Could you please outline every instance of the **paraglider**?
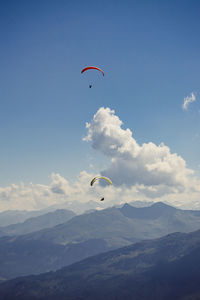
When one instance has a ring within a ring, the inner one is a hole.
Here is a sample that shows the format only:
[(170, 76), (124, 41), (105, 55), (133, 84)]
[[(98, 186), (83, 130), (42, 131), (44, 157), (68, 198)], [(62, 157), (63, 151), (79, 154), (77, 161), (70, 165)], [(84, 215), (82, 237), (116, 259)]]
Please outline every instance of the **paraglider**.
[(101, 179), (105, 180), (111, 185), (112, 185), (112, 181), (108, 178), (103, 176), (97, 176), (95, 177), (91, 180), (90, 185), (93, 186), (93, 185), (97, 180)]
[[(97, 180), (102, 179), (106, 181), (111, 185), (112, 185), (112, 181), (108, 178), (103, 176), (97, 176), (95, 177), (91, 180), (90, 185), (93, 186), (93, 185)], [(100, 200), (100, 201), (104, 201), (104, 197), (103, 196)]]
[[(103, 77), (104, 75), (103, 69), (102, 71), (100, 68), (93, 66), (87, 66), (89, 67), (85, 67), (85, 68), (81, 70), (81, 74), (88, 70), (92, 70), (90, 69), (95, 70), (96, 70), (102, 73)], [(92, 88), (92, 84), (89, 84), (89, 88)]]
[(89, 67), (84, 67), (86, 68), (82, 69), (81, 73), (83, 73), (88, 70), (93, 69), (100, 71), (104, 77), (104, 73), (100, 68), (93, 66), (87, 66)]

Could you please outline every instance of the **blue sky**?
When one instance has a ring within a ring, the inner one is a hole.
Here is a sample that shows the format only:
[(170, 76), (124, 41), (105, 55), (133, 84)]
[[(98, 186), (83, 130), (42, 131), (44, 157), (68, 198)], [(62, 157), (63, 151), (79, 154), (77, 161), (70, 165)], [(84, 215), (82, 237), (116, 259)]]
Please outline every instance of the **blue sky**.
[[(83, 170), (88, 170), (89, 163), (96, 164), (96, 170), (101, 171), (108, 158), (92, 148), (90, 143), (83, 142), (82, 138), (88, 134), (84, 123), (90, 122), (100, 107), (108, 107), (115, 110), (115, 114), (123, 121), (123, 128), (130, 128), (138, 144), (152, 142), (158, 145), (162, 142), (169, 147), (172, 153), (176, 153), (184, 159), (188, 167), (199, 173), (200, 160), (199, 156), (200, 142), (200, 92), (199, 79), (200, 61), (199, 57), (200, 49), (199, 33), (200, 29), (200, 1), (116, 1), (53, 1), (49, 0), (35, 1), (14, 1), (1, 1), (0, 8), (1, 43), (0, 96), (1, 101), (0, 132), (1, 139), (0, 156), (0, 176), (1, 188), (20, 181), (47, 184), (51, 172), (56, 172), (72, 181)], [(105, 73), (104, 78), (95, 71), (80, 74), (81, 69), (89, 64), (101, 67)], [(183, 100), (193, 92), (197, 100), (190, 104), (186, 112), (182, 108)], [(93, 89), (87, 88), (92, 81)]]

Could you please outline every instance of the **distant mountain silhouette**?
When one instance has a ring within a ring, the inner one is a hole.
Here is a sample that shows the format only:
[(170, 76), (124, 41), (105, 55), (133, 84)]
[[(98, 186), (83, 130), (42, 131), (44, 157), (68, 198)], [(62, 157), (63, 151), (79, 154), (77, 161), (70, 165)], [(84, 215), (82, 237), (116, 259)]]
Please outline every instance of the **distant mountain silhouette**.
[(0, 212), (0, 226), (7, 226), (9, 225), (23, 222), (29, 218), (34, 217), (41, 215), (45, 213), (43, 210), (36, 210), (32, 211), (20, 210), (5, 210), (7, 211)]
[(161, 216), (169, 214), (171, 215), (173, 214), (174, 215), (177, 211), (177, 209), (161, 202), (158, 202), (148, 207), (137, 208), (130, 205), (126, 203), (120, 210), (124, 215), (130, 218), (143, 219), (147, 219), (145, 220), (151, 219), (155, 219), (160, 217)]
[(36, 231), (46, 228), (50, 228), (62, 223), (66, 222), (76, 215), (75, 214), (75, 213), (71, 211), (67, 210), (60, 210), (62, 209), (51, 212), (38, 216), (30, 218), (26, 220), (22, 223), (12, 224), (5, 227), (0, 227), (0, 237), (8, 235), (8, 236), (13, 235), (20, 235), (25, 234)]
[(174, 233), (155, 240), (149, 240), (138, 243), (112, 251), (94, 256), (72, 265), (61, 269), (57, 271), (39, 275), (18, 278), (5, 282), (0, 285), (0, 297), (5, 300), (46, 299), (50, 300), (57, 299), (62, 300), (66, 299), (75, 300), (122, 300), (183, 300), (200, 299), (200, 270), (199, 266), (200, 256), (200, 231), (189, 233)]
[(0, 238), (0, 277), (7, 279), (21, 275), (36, 274), (49, 271), (54, 270), (81, 260), (90, 256), (113, 249), (116, 249), (146, 239), (153, 239), (176, 231), (183, 232), (190, 232), (200, 228), (200, 211), (185, 211), (171, 207), (161, 203), (157, 203), (149, 207), (139, 208), (135, 208), (127, 204), (120, 208), (110, 208), (103, 210), (76, 216), (66, 222), (49, 229), (45, 229), (24, 235)]

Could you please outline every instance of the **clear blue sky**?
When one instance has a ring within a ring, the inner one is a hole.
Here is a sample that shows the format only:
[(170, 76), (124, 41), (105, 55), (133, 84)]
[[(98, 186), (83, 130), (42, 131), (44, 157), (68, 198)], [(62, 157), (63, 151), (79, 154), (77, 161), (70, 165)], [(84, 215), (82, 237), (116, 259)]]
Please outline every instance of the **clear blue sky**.
[[(123, 122), (125, 128), (129, 127), (133, 132), (134, 137), (139, 144), (152, 141), (156, 144), (163, 142), (186, 160), (188, 167), (198, 170), (200, 163), (200, 60), (200, 2), (195, 0), (147, 1), (94, 1), (65, 1), (61, 0), (7, 1), (0, 1), (1, 50), (0, 55), (0, 99), (1, 103), (0, 116), (0, 186), (23, 182), (46, 183), (51, 172), (57, 172), (68, 178), (76, 176), (82, 170), (88, 168), (89, 163), (96, 161), (100, 168), (105, 158), (92, 150), (90, 144), (83, 142), (82, 138), (86, 135), (85, 122), (90, 120), (101, 106), (112, 108)], [(97, 65), (105, 71), (105, 78), (93, 71), (80, 75), (81, 68), (88, 65)], [(196, 93), (196, 101), (185, 111), (181, 108), (183, 101), (192, 92)], [(94, 85), (92, 89), (87, 88), (91, 80)]]

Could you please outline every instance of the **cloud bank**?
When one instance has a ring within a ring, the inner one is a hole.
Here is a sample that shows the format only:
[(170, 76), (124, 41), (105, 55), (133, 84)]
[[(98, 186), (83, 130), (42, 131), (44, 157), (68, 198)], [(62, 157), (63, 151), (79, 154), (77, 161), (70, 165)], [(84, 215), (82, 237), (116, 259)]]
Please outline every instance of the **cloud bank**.
[(196, 97), (193, 92), (192, 94), (191, 92), (191, 95), (184, 98), (184, 103), (183, 101), (182, 108), (185, 110), (187, 110), (189, 105), (193, 102), (196, 101)]
[[(12, 184), (7, 187), (0, 187), (0, 211), (17, 209), (26, 210), (42, 209), (54, 205), (64, 205), (65, 208), (71, 209), (76, 208), (75, 211), (80, 211), (80, 207), (85, 206), (82, 210), (87, 209), (95, 208), (91, 201), (96, 201), (98, 209), (101, 206), (106, 207), (136, 200), (147, 201), (163, 201), (173, 205), (187, 209), (200, 209), (200, 179), (194, 176), (194, 171), (188, 168), (184, 159), (179, 155), (175, 153), (171, 153), (170, 148), (162, 143), (158, 146), (152, 142), (146, 143), (139, 145), (129, 128), (123, 129), (123, 123), (113, 110), (101, 107), (96, 113), (90, 123), (86, 123), (87, 134), (83, 140), (90, 143), (95, 150), (103, 154), (111, 163), (103, 170), (98, 170), (101, 174), (111, 178), (113, 186), (102, 186), (99, 181), (91, 188), (90, 183), (91, 179), (98, 174), (94, 173), (93, 169), (89, 165), (90, 172), (83, 171), (77, 176), (76, 180), (72, 183), (58, 173), (52, 173), (49, 178), (50, 182), (48, 185), (31, 183), (27, 185), (23, 183), (18, 185)], [(103, 197), (105, 197), (103, 204), (98, 201)]]
[(50, 181), (50, 185), (28, 183), (30, 184), (26, 185), (24, 183), (18, 184), (13, 184), (7, 187), (0, 187), (0, 211), (7, 210), (33, 210), (42, 209), (54, 205), (61, 205), (66, 203), (69, 204), (69, 210), (70, 208), (70, 204), (77, 201), (83, 203), (92, 200), (99, 200), (99, 196), (96, 189), (90, 189), (90, 181), (94, 174), (90, 174), (84, 171), (82, 171), (79, 175), (74, 183), (70, 185), (69, 181), (59, 174), (57, 173), (52, 173), (49, 177)]
[(175, 153), (171, 153), (169, 148), (163, 143), (158, 146), (151, 142), (140, 145), (137, 142), (134, 138), (130, 129), (123, 129), (122, 127), (123, 123), (115, 113), (113, 109), (101, 107), (94, 116), (91, 123), (86, 123), (86, 127), (88, 131), (87, 135), (84, 139), (84, 141), (91, 142), (93, 148), (111, 159), (111, 162), (109, 167), (101, 172), (102, 174), (111, 178), (115, 186), (124, 186), (130, 189), (132, 187), (137, 187), (137, 190), (149, 197), (160, 197), (166, 194), (175, 193), (180, 193), (184, 192), (190, 187), (194, 190), (199, 191), (199, 187), (195, 179), (191, 175), (195, 172), (187, 167), (183, 158)]

